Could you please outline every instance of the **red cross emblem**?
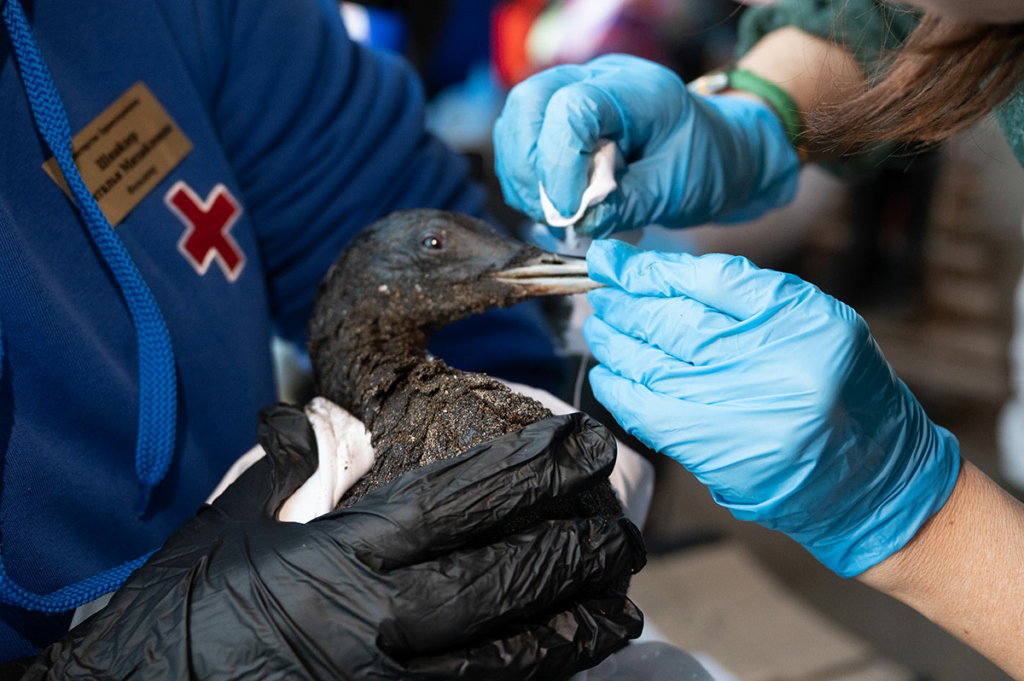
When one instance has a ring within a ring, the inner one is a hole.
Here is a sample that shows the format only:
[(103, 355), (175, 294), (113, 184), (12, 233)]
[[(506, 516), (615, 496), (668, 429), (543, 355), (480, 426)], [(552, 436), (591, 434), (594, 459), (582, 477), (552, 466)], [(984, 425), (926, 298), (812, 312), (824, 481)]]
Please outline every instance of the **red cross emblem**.
[(241, 206), (223, 184), (217, 184), (204, 201), (183, 181), (177, 181), (166, 194), (163, 200), (170, 210), (185, 224), (186, 228), (177, 245), (179, 251), (200, 275), (205, 275), (211, 263), (216, 260), (228, 281), (233, 282), (238, 278), (246, 262), (245, 254), (229, 232), (242, 211)]

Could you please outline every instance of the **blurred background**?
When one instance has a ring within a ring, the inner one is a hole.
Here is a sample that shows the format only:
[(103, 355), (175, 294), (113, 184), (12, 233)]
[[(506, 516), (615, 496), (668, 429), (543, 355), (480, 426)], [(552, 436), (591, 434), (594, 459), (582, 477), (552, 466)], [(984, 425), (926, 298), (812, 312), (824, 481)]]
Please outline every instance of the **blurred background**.
[[(672, 232), (655, 227), (621, 237), (656, 250), (741, 254), (760, 266), (791, 271), (855, 307), (866, 319), (886, 356), (935, 421), (956, 433), (966, 457), (1021, 497), (999, 465), (998, 417), (1012, 387), (1008, 352), (1013, 324), (1014, 292), (1022, 262), (1021, 218), (1024, 213), (1024, 175), (992, 120), (941, 147), (851, 180), (815, 167), (806, 168), (797, 201), (753, 224)], [(656, 493), (645, 531), (653, 559), (631, 590), (656, 633), (699, 656), (718, 680), (827, 681), (984, 681), (1010, 678), (915, 612), (853, 581), (836, 577), (785, 536), (733, 520), (681, 466), (648, 451), (657, 471)], [(555, 251), (561, 246), (543, 229), (505, 207), (493, 171), (491, 131), (509, 88), (533, 73), (556, 64), (583, 62), (609, 52), (628, 52), (666, 65), (687, 81), (730, 61), (742, 6), (733, 0), (441, 0), (428, 2), (383, 1), (339, 4), (351, 36), (365, 44), (404, 55), (422, 75), (428, 98), (428, 128), (470, 159), (474, 175), (492, 189), (491, 214), (518, 235)], [(561, 396), (612, 426), (612, 421), (590, 395), (584, 379), (590, 361), (577, 326), (587, 312), (585, 298), (553, 302), (549, 311), (574, 370)]]

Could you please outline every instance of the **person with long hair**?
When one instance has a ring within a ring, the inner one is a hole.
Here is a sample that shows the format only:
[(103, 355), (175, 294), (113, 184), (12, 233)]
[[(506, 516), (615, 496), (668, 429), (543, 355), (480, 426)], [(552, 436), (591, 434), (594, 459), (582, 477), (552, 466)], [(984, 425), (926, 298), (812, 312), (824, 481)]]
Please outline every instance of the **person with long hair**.
[[(590, 375), (595, 394), (629, 432), (691, 470), (734, 515), (789, 534), (838, 575), (856, 578), (905, 602), (982, 652), (1016, 678), (1024, 680), (1024, 507), (968, 461), (953, 434), (935, 424), (887, 362), (857, 312), (792, 275), (760, 269), (741, 257), (642, 252), (616, 240), (597, 240), (587, 254), (591, 277), (608, 286), (588, 294), (595, 312), (583, 329), (598, 364)], [(802, 163), (875, 161), (909, 144), (939, 142), (994, 112), (1019, 160), (1024, 161), (1024, 0), (910, 0), (911, 8), (870, 0), (786, 0), (747, 11), (741, 32), (740, 58), (733, 67), (685, 86), (673, 73), (648, 62), (618, 54), (537, 74), (514, 89), (495, 128), (496, 164), (507, 201), (538, 219), (546, 217), (541, 196), (562, 216), (577, 213), (592, 154), (606, 140), (613, 140), (625, 161), (613, 193), (587, 210), (574, 229), (593, 237), (655, 223), (670, 227), (750, 219), (793, 200)]]

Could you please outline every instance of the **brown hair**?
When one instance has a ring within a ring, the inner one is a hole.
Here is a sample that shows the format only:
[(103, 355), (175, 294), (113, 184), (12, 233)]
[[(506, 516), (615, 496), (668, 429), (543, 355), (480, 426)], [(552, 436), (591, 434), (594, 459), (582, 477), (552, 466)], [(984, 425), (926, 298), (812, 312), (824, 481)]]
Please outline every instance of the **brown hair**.
[(972, 125), (1020, 91), (1024, 78), (1024, 23), (999, 25), (963, 23), (927, 14), (875, 82), (841, 106), (813, 111), (808, 115), (808, 139), (814, 147), (843, 151), (881, 140), (904, 142), (938, 142)]

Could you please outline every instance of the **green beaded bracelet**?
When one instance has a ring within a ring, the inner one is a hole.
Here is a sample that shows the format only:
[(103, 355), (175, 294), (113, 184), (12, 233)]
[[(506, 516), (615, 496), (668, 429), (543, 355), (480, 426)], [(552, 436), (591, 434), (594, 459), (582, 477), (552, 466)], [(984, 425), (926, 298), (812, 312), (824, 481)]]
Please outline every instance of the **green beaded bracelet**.
[(694, 81), (688, 88), (700, 95), (718, 94), (730, 89), (746, 92), (763, 100), (779, 117), (786, 135), (802, 160), (806, 157), (803, 141), (805, 129), (804, 118), (791, 96), (782, 88), (770, 81), (747, 70), (736, 69), (706, 75)]

